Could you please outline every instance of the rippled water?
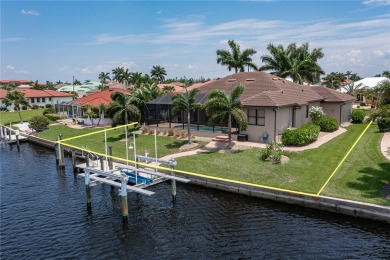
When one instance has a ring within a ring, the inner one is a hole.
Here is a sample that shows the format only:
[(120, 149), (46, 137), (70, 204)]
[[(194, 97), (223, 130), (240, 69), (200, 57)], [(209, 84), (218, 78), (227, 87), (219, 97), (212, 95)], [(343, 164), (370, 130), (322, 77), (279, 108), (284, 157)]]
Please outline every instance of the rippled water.
[(56, 258), (99, 259), (207, 259), (211, 258), (228, 259), (246, 258), (259, 259), (298, 259), (302, 258), (319, 259), (390, 259), (390, 225), (359, 219), (246, 197), (219, 191), (210, 190), (186, 184), (178, 185), (178, 193), (176, 205), (171, 203), (170, 184), (161, 184), (151, 188), (156, 194), (149, 197), (132, 193), (128, 195), (129, 209), (129, 225), (124, 227), (121, 222), (121, 207), (117, 189), (112, 191), (109, 186), (99, 185), (92, 188), (92, 215), (86, 211), (84, 180), (73, 176), (70, 158), (66, 163), (66, 172), (57, 172), (54, 152), (29, 144), (22, 144), (20, 152), (7, 146), (0, 147), (1, 157), (0, 163), (1, 171), (1, 259), (52, 259)]

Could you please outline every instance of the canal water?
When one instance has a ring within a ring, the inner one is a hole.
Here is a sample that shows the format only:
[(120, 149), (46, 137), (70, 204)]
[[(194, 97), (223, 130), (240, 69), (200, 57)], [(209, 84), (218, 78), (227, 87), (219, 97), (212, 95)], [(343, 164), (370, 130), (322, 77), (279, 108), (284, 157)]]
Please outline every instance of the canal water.
[(129, 211), (129, 226), (123, 226), (121, 222), (121, 205), (117, 190), (111, 190), (108, 185), (98, 185), (92, 188), (92, 214), (86, 211), (84, 180), (74, 176), (71, 167), (71, 159), (67, 159), (65, 172), (57, 172), (54, 152), (25, 142), (18, 153), (16, 148), (2, 145), (0, 149), (1, 185), (1, 228), (0, 259), (203, 259), (302, 259), (390, 259), (390, 228), (388, 224), (359, 219), (288, 205), (207, 189), (186, 184), (178, 185), (178, 193), (176, 205), (171, 203), (170, 184), (160, 184), (151, 188), (156, 194), (149, 197), (132, 193), (128, 195)]

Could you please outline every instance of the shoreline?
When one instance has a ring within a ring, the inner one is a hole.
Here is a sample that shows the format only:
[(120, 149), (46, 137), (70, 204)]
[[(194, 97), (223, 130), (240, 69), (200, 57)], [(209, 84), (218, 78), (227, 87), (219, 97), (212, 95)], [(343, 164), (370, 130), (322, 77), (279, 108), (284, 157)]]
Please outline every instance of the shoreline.
[[(219, 181), (207, 178), (200, 177), (186, 176), (188, 175), (176, 173), (190, 180), (192, 184), (209, 188), (216, 189), (247, 196), (259, 198), (290, 204), (296, 205), (319, 210), (361, 218), (388, 223), (390, 224), (390, 207), (367, 203), (343, 199), (324, 196), (313, 196), (292, 194), (288, 192), (278, 191), (242, 184), (234, 184), (223, 181)], [(55, 149), (55, 143), (49, 140), (27, 135), (29, 142), (51, 149)]]

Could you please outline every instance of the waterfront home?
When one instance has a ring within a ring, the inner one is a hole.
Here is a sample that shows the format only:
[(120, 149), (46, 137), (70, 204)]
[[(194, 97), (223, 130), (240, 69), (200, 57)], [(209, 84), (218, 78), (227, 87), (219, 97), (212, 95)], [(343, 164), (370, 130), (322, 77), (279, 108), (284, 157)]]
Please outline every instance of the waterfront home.
[[(65, 115), (69, 118), (73, 118), (82, 123), (90, 125), (93, 123), (89, 120), (91, 119), (84, 118), (84, 112), (82, 109), (82, 105), (88, 104), (94, 107), (99, 107), (100, 104), (104, 104), (108, 106), (112, 102), (111, 98), (111, 94), (115, 92), (122, 92), (127, 94), (131, 94), (126, 90), (119, 88), (109, 88), (111, 89), (101, 91), (96, 93), (66, 102), (55, 105), (57, 113)], [(111, 124), (113, 119), (109, 118), (105, 118), (104, 112), (100, 115), (101, 117), (100, 124)]]
[(94, 82), (90, 81), (90, 82), (80, 85), (71, 85), (73, 84), (63, 86), (59, 88), (58, 87), (58, 91), (65, 92), (73, 92), (73, 91), (77, 93), (78, 97), (82, 97), (85, 95), (87, 95), (87, 92), (98, 88), (98, 86), (102, 83), (97, 82)]
[[(75, 95), (73, 94), (65, 93), (52, 90), (46, 90), (24, 89), (19, 89), (18, 91), (24, 94), (25, 98), (27, 99), (30, 106), (31, 106), (35, 105), (40, 107), (44, 107), (49, 104), (53, 106), (60, 103), (72, 101)], [(3, 107), (2, 100), (6, 98), (7, 92), (8, 91), (0, 89), (0, 103)], [(12, 105), (6, 108), (9, 110), (14, 110), (14, 106)]]
[[(216, 88), (230, 94), (233, 88), (240, 84), (244, 85), (245, 89), (240, 98), (243, 105), (243, 109), (248, 118), (248, 129), (240, 133), (246, 135), (247, 140), (255, 142), (267, 142), (271, 140), (277, 140), (286, 128), (295, 128), (310, 122), (309, 111), (311, 107), (322, 107), (327, 116), (333, 117), (337, 120), (339, 124), (349, 121), (352, 109), (352, 104), (356, 97), (324, 87), (316, 86), (301, 85), (264, 72), (240, 72), (217, 80), (209, 83), (202, 86), (196, 98), (198, 102), (203, 104), (206, 102), (208, 93)], [(186, 116), (182, 115), (172, 115), (171, 110), (172, 103), (171, 100), (172, 94), (167, 94), (147, 103), (147, 123), (172, 122), (182, 122), (186, 123)], [(199, 110), (191, 115), (191, 123), (196, 124), (207, 124), (208, 119), (203, 110)]]

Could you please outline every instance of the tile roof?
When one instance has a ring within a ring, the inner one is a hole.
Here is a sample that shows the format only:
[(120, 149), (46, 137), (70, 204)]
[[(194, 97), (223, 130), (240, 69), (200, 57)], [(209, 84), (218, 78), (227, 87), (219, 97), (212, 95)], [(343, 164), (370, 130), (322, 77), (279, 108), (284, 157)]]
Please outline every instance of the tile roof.
[[(46, 97), (71, 97), (76, 96), (73, 94), (66, 93), (64, 92), (60, 92), (52, 90), (44, 90), (26, 89), (19, 89), (18, 91), (23, 93), (24, 94), (26, 98)], [(0, 98), (5, 98), (7, 91), (5, 90), (0, 90)]]
[[(184, 83), (178, 82), (171, 82), (173, 83), (161, 84), (156, 85), (162, 90), (163, 90), (163, 88), (167, 86), (171, 86), (174, 87), (174, 90), (169, 93), (183, 93), (185, 92), (183, 86), (184, 88)], [(193, 89), (200, 88), (210, 83), (216, 81), (214, 80), (209, 80), (209, 81), (201, 83), (195, 83), (188, 87), (187, 90), (189, 91)]]
[(323, 100), (324, 98), (310, 87), (311, 86), (300, 85), (264, 72), (241, 72), (226, 77), (210, 83), (200, 88), (202, 92), (209, 92), (214, 89), (219, 89), (224, 91), (229, 94), (237, 85), (242, 84), (246, 87), (241, 97), (241, 101), (244, 106), (254, 106), (277, 107), (293, 105), (302, 105), (310, 102)]
[(318, 86), (319, 87), (313, 87), (314, 90), (319, 94), (324, 97), (324, 102), (342, 102), (354, 100), (356, 99), (354, 96), (336, 91), (332, 89), (326, 87), (322, 87)]
[(86, 104), (87, 103), (93, 106), (98, 106), (103, 103), (107, 105), (108, 105), (112, 102), (111, 98), (111, 94), (115, 92), (122, 92), (127, 94), (131, 93), (127, 91), (119, 88), (111, 88), (113, 89), (104, 90), (94, 94), (80, 98), (73, 100), (72, 103)]

